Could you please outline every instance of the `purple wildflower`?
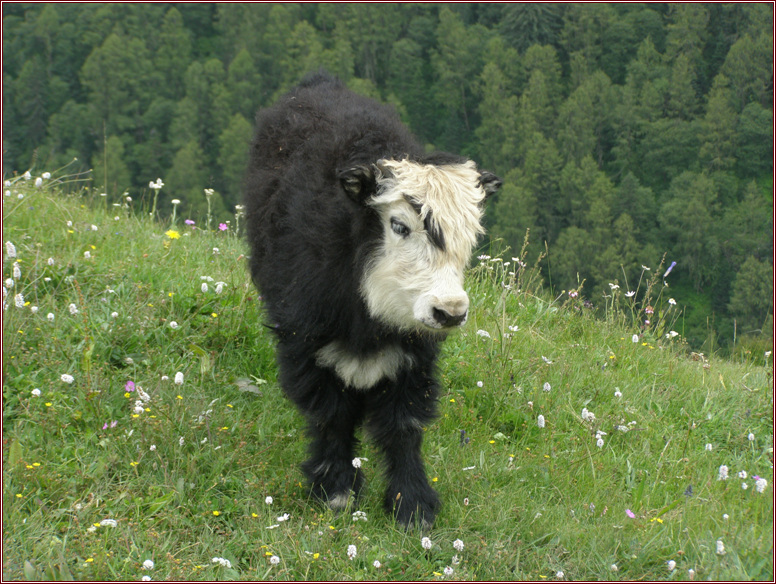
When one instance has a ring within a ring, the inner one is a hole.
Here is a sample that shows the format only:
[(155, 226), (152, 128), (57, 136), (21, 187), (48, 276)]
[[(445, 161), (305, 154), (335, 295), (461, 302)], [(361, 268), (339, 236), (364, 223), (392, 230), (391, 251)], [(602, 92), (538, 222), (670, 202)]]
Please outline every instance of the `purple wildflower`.
[(667, 277), (671, 272), (674, 267), (675, 267), (677, 262), (675, 261), (673, 261), (666, 271), (663, 276), (663, 278)]
[(220, 223), (219, 226), (219, 230), (224, 231), (226, 231), (228, 228), (227, 224), (223, 223)]
[(125, 391), (127, 392), (131, 392), (135, 390), (135, 385), (133, 381), (129, 380), (126, 384), (125, 387)]
[(625, 512), (628, 517), (632, 519), (635, 518), (635, 514), (629, 509), (626, 509)]

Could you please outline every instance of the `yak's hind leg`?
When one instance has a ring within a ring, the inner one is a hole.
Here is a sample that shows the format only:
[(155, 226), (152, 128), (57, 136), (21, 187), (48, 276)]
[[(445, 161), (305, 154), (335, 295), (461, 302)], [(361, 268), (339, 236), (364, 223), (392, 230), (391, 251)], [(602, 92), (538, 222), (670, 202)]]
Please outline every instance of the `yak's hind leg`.
[(422, 529), (430, 529), (440, 506), (439, 497), (428, 481), (421, 453), (423, 429), (436, 415), (437, 384), (432, 378), (406, 372), (391, 386), (372, 395), (368, 405), (369, 411), (368, 427), (371, 434), (385, 455), (389, 485), (385, 497), (386, 510), (394, 514), (398, 522), (408, 528), (418, 523)]
[(342, 382), (331, 372), (318, 366), (311, 360), (283, 358), (281, 351), (280, 366), (280, 381), (286, 393), (299, 408), (307, 420), (309, 435), (311, 439), (310, 458), (302, 464), (302, 469), (311, 487), (312, 495), (326, 503), (336, 512), (346, 508), (353, 492), (357, 498), (363, 485), (363, 475), (353, 465), (357, 440), (354, 432), (363, 419), (363, 395), (344, 390)]

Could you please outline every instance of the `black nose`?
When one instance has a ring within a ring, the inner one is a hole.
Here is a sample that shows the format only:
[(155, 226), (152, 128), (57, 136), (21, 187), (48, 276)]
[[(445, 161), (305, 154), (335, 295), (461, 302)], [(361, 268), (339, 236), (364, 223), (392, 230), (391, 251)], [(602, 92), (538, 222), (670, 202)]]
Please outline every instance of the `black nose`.
[(467, 313), (466, 311), (458, 315), (452, 315), (445, 311), (440, 309), (434, 308), (433, 311), (433, 317), (438, 324), (443, 327), (452, 327), (457, 326), (463, 323), (467, 317)]

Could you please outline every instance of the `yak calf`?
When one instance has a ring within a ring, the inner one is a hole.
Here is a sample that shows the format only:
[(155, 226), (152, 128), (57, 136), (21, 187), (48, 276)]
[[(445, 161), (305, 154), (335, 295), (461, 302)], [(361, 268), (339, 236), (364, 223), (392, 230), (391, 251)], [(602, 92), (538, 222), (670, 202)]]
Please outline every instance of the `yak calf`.
[(268, 317), (276, 333), (280, 385), (306, 418), (312, 443), (310, 457), (302, 466), (314, 494), (336, 510), (344, 509), (363, 487), (363, 476), (352, 460), (357, 456), (355, 430), (362, 425), (384, 454), (389, 485), (383, 501), (401, 525), (430, 527), (439, 508), (439, 498), (427, 480), (421, 453), (423, 428), (434, 418), (439, 387), (434, 368), (445, 334), (465, 323), (470, 302), (463, 287), (464, 273), (480, 233), (483, 200), (501, 185), (495, 175), (479, 171), (471, 160), (445, 153), (427, 154), (400, 121), (393, 109), (347, 90), (340, 81), (321, 73), (311, 76), (269, 108), (259, 112), (250, 158), (245, 198), (251, 275), (264, 300)]

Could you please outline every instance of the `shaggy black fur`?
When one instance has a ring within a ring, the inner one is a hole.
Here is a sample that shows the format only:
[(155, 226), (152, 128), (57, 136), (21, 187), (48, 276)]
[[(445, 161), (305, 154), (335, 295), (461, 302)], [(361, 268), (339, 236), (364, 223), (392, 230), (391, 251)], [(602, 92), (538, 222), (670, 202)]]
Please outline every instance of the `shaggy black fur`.
[[(385, 454), (389, 483), (384, 505), (407, 527), (416, 521), (431, 525), (441, 503), (428, 482), (420, 453), (423, 427), (434, 418), (439, 387), (435, 377), (435, 364), (443, 336), (420, 333), (399, 333), (372, 320), (358, 291), (365, 264), (383, 235), (378, 215), (362, 201), (374, 192), (374, 178), (367, 169), (380, 158), (409, 158), (423, 163), (445, 164), (465, 162), (463, 158), (441, 153), (426, 156), (392, 109), (348, 91), (338, 80), (318, 73), (280, 99), (276, 105), (260, 112), (251, 152), (245, 201), (252, 277), (263, 296), (271, 323), (278, 335), (279, 378), (284, 391), (306, 416), (312, 441), (310, 457), (302, 466), (315, 495), (339, 506), (353, 490), (357, 496), (364, 482), (360, 472), (352, 466), (357, 444), (354, 432), (362, 423)], [(369, 355), (386, 346), (399, 347), (412, 358), (413, 366), (400, 371), (396, 382), (385, 379), (369, 390), (347, 389), (333, 370), (316, 365), (315, 352), (336, 340), (352, 354)]]

